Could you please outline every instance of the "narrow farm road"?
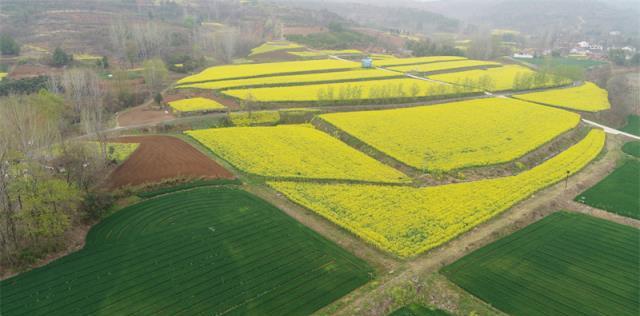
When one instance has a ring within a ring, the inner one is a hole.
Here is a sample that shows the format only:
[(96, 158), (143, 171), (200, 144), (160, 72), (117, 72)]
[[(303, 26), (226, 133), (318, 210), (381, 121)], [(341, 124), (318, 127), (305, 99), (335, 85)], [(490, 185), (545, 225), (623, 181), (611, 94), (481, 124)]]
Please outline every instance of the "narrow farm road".
[(583, 118), (582, 121), (588, 124), (598, 127), (602, 128), (606, 133), (616, 135), (620, 135), (632, 138), (640, 141), (640, 137), (635, 135), (618, 130), (598, 123), (588, 120)]

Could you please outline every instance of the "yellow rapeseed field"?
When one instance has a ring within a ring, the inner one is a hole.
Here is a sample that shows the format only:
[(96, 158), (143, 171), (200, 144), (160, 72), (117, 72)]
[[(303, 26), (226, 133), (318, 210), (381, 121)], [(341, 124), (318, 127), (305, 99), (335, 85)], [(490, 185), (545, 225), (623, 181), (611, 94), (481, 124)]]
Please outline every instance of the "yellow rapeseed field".
[(519, 99), (547, 104), (572, 109), (591, 112), (595, 112), (609, 109), (611, 106), (608, 99), (608, 95), (607, 91), (599, 87), (595, 84), (591, 82), (586, 82), (583, 85), (571, 88), (551, 90), (517, 95), (513, 96)]
[(428, 77), (432, 79), (456, 84), (469, 85), (491, 91), (518, 90), (556, 86), (570, 83), (570, 80), (547, 74), (543, 77), (541, 73), (536, 76), (537, 73), (528, 68), (517, 65), (506, 65), (502, 67), (492, 68), (484, 70), (474, 70), (432, 75)]
[(300, 51), (288, 52), (289, 54), (301, 57), (318, 57), (330, 55), (359, 55), (364, 54), (362, 51), (354, 49), (346, 49), (344, 50), (331, 50), (309, 51)]
[(273, 102), (296, 101), (302, 102), (321, 101), (371, 100), (376, 99), (385, 99), (419, 97), (446, 95), (454, 93), (454, 88), (448, 85), (408, 78), (373, 80), (335, 83), (302, 85), (293, 87), (286, 86), (280, 87), (271, 87), (248, 89), (236, 89), (223, 91), (224, 94), (244, 100), (249, 99), (262, 102)]
[(308, 182), (269, 182), (270, 185), (287, 196), (293, 201), (310, 209), (359, 236), (377, 247), (402, 257), (411, 257), (438, 246), (473, 228), (535, 193), (537, 191), (564, 179), (567, 175), (567, 171), (572, 174), (580, 170), (599, 154), (604, 145), (605, 139), (604, 131), (594, 129), (581, 141), (564, 152), (529, 170), (514, 176), (456, 184), (419, 188), (403, 186), (353, 184), (324, 184)]
[(360, 63), (348, 61), (331, 59), (324, 59), (322, 60), (315, 60), (251, 64), (244, 64), (217, 66), (208, 68), (197, 74), (180, 79), (177, 83), (182, 84), (219, 80), (235, 79), (262, 76), (290, 73), (321, 71), (332, 71), (352, 69), (361, 67)]
[(292, 178), (340, 179), (394, 183), (411, 181), (408, 177), (396, 170), (348, 146), (337, 139), (315, 129), (309, 125), (281, 125), (273, 127), (237, 127), (187, 131), (186, 133), (238, 168), (249, 173), (269, 177)]
[(176, 111), (183, 112), (204, 111), (221, 110), (227, 108), (221, 104), (214, 100), (209, 99), (200, 97), (196, 97), (194, 98), (185, 99), (169, 102), (168, 103), (169, 106)]
[(230, 80), (215, 81), (189, 84), (178, 86), (178, 88), (220, 89), (266, 85), (274, 85), (278, 84), (287, 85), (294, 85), (308, 83), (328, 81), (353, 80), (379, 78), (385, 78), (402, 76), (400, 74), (378, 69), (357, 69), (348, 71), (326, 72), (307, 74), (275, 76)]
[(425, 57), (401, 58), (391, 58), (379, 60), (374, 61), (374, 66), (387, 67), (404, 65), (417, 64), (422, 64), (434, 62), (450, 61), (459, 60), (465, 60), (465, 57), (455, 56), (429, 56)]
[(458, 60), (460, 61), (455, 61), (439, 62), (423, 64), (402, 66), (390, 67), (388, 69), (396, 71), (405, 72), (414, 72), (423, 73), (439, 71), (448, 70), (452, 71), (456, 69), (471, 67), (490, 66), (501, 66), (501, 64), (495, 62), (476, 60)]
[(531, 151), (576, 126), (581, 118), (575, 113), (522, 101), (504, 98), (486, 98), (474, 100), (448, 103), (438, 105), (399, 109), (323, 114), (320, 118), (377, 149), (398, 160), (416, 168), (432, 171), (446, 171), (467, 167), (496, 164), (511, 161)]
[(303, 48), (304, 46), (294, 43), (282, 41), (283, 42), (267, 42), (251, 50), (250, 56), (267, 53), (269, 52), (281, 50), (294, 49)]
[(277, 124), (280, 120), (280, 113), (277, 111), (255, 111), (250, 113), (248, 112), (235, 112), (229, 113), (229, 117), (234, 126), (239, 126), (266, 125), (273, 125)]

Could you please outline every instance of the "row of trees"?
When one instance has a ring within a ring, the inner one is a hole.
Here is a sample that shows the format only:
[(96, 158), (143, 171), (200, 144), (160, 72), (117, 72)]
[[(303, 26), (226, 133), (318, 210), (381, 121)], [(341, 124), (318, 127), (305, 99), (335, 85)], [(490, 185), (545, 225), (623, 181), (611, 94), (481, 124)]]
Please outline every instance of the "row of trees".
[[(27, 95), (13, 95), (0, 98), (0, 250), (3, 254), (2, 267), (19, 265), (32, 262), (43, 255), (64, 246), (64, 237), (75, 222), (95, 216), (95, 204), (97, 193), (93, 191), (93, 186), (101, 177), (106, 166), (105, 156), (99, 151), (77, 144), (65, 142), (65, 137), (69, 132), (71, 126), (66, 115), (68, 104), (64, 97), (43, 90), (39, 93)], [(70, 98), (76, 92), (69, 92)], [(82, 110), (82, 114), (91, 112)]]

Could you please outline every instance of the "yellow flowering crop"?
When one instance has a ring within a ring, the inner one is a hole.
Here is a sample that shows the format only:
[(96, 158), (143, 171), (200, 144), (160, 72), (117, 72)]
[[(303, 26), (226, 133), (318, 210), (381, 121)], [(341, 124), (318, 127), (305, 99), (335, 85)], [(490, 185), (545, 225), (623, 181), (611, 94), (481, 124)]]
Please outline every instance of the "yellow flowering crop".
[(515, 95), (514, 97), (519, 99), (536, 102), (583, 111), (595, 112), (609, 109), (611, 106), (608, 99), (608, 95), (607, 91), (599, 87), (595, 84), (591, 82), (587, 82), (582, 85), (577, 87), (544, 91), (525, 94)]
[(0, 72), (0, 80), (1, 80), (9, 74), (5, 72)]
[(249, 126), (254, 125), (277, 124), (280, 120), (280, 115), (278, 111), (255, 111), (250, 113), (248, 112), (235, 112), (229, 113), (229, 117), (232, 123), (236, 126)]
[(529, 152), (576, 126), (579, 122), (581, 116), (571, 112), (506, 98), (487, 98), (481, 99), (410, 108), (371, 111), (322, 114), (320, 118), (392, 157), (409, 165), (420, 169), (434, 171), (447, 171), (455, 169), (508, 162)]
[[(290, 85), (328, 81), (353, 80), (377, 78), (385, 78), (402, 76), (402, 74), (395, 73), (383, 70), (375, 69), (357, 69), (347, 71), (327, 72), (293, 75), (274, 76), (240, 79), (205, 82), (189, 84), (178, 86), (178, 88), (220, 89), (225, 89), (229, 88), (279, 84)], [(289, 89), (295, 89), (294, 86)]]
[(175, 110), (181, 112), (204, 111), (217, 110), (221, 110), (227, 108), (221, 104), (214, 100), (209, 99), (200, 97), (195, 98), (191, 98), (168, 102), (168, 105)]
[(426, 63), (448, 61), (461, 60), (465, 60), (465, 57), (455, 56), (429, 56), (425, 57), (403, 58), (391, 58), (379, 60), (374, 61), (374, 66), (387, 67), (404, 65), (417, 64), (422, 64)]
[(303, 48), (304, 46), (295, 43), (287, 42), (267, 42), (251, 50), (250, 56), (266, 53), (274, 51), (292, 49)]
[(301, 57), (318, 57), (330, 55), (354, 55), (363, 54), (363, 52), (359, 50), (353, 49), (347, 49), (343, 50), (331, 50), (309, 51), (300, 51), (288, 52), (289, 54)]
[(139, 143), (107, 143), (107, 154), (109, 159), (114, 160), (118, 162), (121, 162), (125, 160), (139, 147)]
[(186, 133), (238, 168), (246, 172), (263, 176), (274, 177), (332, 179), (343, 179), (385, 182), (389, 183), (410, 181), (405, 175), (352, 148), (336, 139), (307, 125), (281, 125), (273, 127), (238, 127), (187, 131)]
[(402, 66), (391, 67), (387, 69), (396, 71), (405, 72), (417, 72), (422, 73), (438, 71), (447, 70), (453, 70), (461, 68), (473, 67), (486, 66), (501, 66), (501, 64), (495, 62), (476, 60), (458, 60), (460, 61), (455, 61), (439, 62), (423, 64)]
[[(124, 161), (139, 147), (139, 143), (106, 143), (107, 159), (116, 161), (117, 163)], [(93, 141), (89, 141), (91, 142), (86, 142), (87, 148), (97, 153), (101, 150), (99, 142)], [(59, 146), (55, 146), (52, 151), (54, 155), (60, 155), (62, 150)]]
[(465, 183), (419, 188), (404, 186), (353, 184), (324, 184), (308, 182), (268, 182), (272, 187), (281, 192), (293, 201), (310, 209), (341, 226), (380, 248), (402, 257), (414, 256), (442, 244), (471, 229), (505, 210), (539, 190), (564, 179), (567, 175), (567, 171), (572, 174), (580, 170), (598, 155), (604, 145), (605, 139), (604, 131), (594, 129), (581, 141), (564, 152), (531, 169), (514, 176)]
[(245, 99), (252, 98), (257, 101), (266, 102), (300, 101), (300, 102), (321, 101), (363, 100), (420, 97), (453, 94), (454, 90), (452, 86), (439, 83), (408, 78), (373, 80), (360, 81), (294, 86), (272, 87), (249, 89), (236, 89), (223, 91), (223, 93), (236, 98)]
[(436, 80), (452, 83), (469, 85), (491, 91), (518, 90), (556, 86), (570, 83), (570, 80), (547, 74), (543, 77), (532, 70), (528, 68), (517, 65), (506, 65), (502, 67), (492, 68), (484, 70), (472, 70), (434, 75), (429, 76), (429, 78)]
[(223, 80), (245, 78), (289, 73), (322, 71), (329, 71), (344, 70), (361, 67), (360, 63), (348, 61), (331, 59), (324, 59), (322, 60), (315, 60), (251, 64), (244, 64), (217, 66), (208, 68), (197, 74), (183, 78), (176, 83), (181, 84), (219, 80)]

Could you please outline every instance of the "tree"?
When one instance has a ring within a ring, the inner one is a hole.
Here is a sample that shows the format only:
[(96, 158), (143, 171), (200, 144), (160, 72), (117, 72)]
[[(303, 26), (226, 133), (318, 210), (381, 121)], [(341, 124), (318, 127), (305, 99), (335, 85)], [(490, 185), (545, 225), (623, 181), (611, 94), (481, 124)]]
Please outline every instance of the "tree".
[(73, 56), (67, 53), (59, 47), (57, 47), (54, 51), (54, 52), (52, 56), (52, 65), (57, 66), (55, 67), (60, 67), (68, 65), (73, 59)]
[(161, 105), (161, 104), (163, 100), (162, 94), (160, 93), (156, 93), (154, 97), (154, 101), (157, 105)]
[(97, 66), (101, 68), (105, 69), (109, 67), (109, 64), (107, 56), (102, 56), (102, 58), (97, 60), (96, 63)]
[(155, 96), (155, 94), (159, 93), (162, 89), (165, 81), (168, 75), (168, 71), (164, 63), (161, 59), (154, 59), (146, 60), (143, 64), (143, 75), (145, 82), (149, 89), (151, 94)]
[(7, 34), (3, 34), (1, 35), (0, 36), (0, 53), (3, 55), (19, 55), (20, 51), (20, 46), (12, 37)]
[(626, 56), (625, 52), (621, 49), (611, 49), (608, 54), (609, 60), (610, 60), (617, 65), (621, 65), (619, 66), (625, 65), (626, 61)]

